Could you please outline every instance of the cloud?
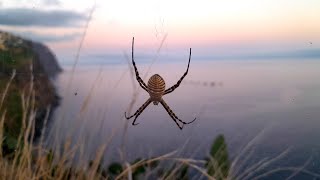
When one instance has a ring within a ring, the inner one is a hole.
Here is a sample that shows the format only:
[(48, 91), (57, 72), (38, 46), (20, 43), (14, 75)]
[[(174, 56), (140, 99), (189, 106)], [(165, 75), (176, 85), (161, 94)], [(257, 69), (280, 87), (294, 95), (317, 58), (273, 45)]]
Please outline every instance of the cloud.
[(223, 53), (217, 54), (213, 54), (209, 52), (194, 55), (197, 59), (201, 59), (206, 60), (210, 59), (213, 60), (226, 60), (231, 59), (236, 60), (234, 59), (243, 60), (248, 60), (269, 59), (319, 59), (320, 57), (320, 49), (318, 48), (312, 48), (314, 49), (308, 48), (304, 48), (306, 49), (294, 50), (286, 50), (270, 52), (270, 51), (261, 52), (243, 53), (228, 53), (230, 54)]
[(60, 1), (58, 0), (43, 0), (43, 4), (48, 5), (60, 5)]
[(84, 22), (87, 18), (85, 14), (72, 11), (64, 10), (47, 10), (49, 11), (26, 8), (0, 8), (0, 25), (15, 26), (29, 26), (56, 27), (75, 26), (79, 26), (81, 22)]
[(40, 34), (30, 31), (22, 31), (24, 32), (18, 31), (11, 32), (13, 31), (10, 32), (21, 37), (27, 39), (34, 41), (41, 42), (55, 42), (70, 41), (75, 39), (82, 35), (81, 33), (73, 33), (60, 35), (46, 34)]

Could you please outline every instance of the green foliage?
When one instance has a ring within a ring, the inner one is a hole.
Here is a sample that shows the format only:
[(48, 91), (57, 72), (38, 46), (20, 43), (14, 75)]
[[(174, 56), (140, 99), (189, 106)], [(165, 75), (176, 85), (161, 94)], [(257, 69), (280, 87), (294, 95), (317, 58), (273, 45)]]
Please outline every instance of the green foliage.
[[(12, 154), (17, 147), (18, 137), (20, 135), (22, 128), (23, 111), (22, 106), (21, 93), (23, 90), (23, 88), (26, 84), (20, 80), (19, 81), (18, 74), (13, 80), (9, 87), (4, 99), (2, 107), (0, 110), (0, 116), (3, 112), (7, 112), (6, 113), (4, 124), (3, 135), (4, 139), (2, 145), (2, 150), (4, 154)], [(23, 48), (10, 49), (6, 51), (0, 50), (0, 97), (2, 96), (4, 91), (11, 76), (13, 69), (17, 70), (17, 73), (24, 72), (29, 72), (29, 65), (31, 64), (33, 55), (30, 48), (22, 47)]]
[(54, 158), (54, 154), (51, 148), (49, 151), (49, 152), (46, 157), (48, 163), (51, 164), (52, 164)]
[[(160, 177), (165, 178), (163, 179), (169, 178), (187, 180), (188, 178), (188, 166), (186, 165), (182, 165), (178, 163), (174, 163), (169, 169), (165, 169), (165, 170), (161, 167), (159, 167), (160, 163), (159, 161), (153, 161), (149, 162), (150, 159), (147, 159), (143, 160), (139, 158), (137, 159), (130, 164), (134, 165), (139, 164), (142, 164), (137, 167), (133, 169), (132, 170), (132, 178), (135, 180), (143, 179), (147, 178), (147, 172), (152, 172), (153, 176)], [(118, 162), (114, 162), (109, 165), (108, 170), (109, 176), (114, 177), (116, 177), (124, 170), (122, 165)]]
[(24, 71), (24, 66), (29, 65), (31, 62), (33, 55), (31, 52), (31, 50), (24, 50), (21, 52), (17, 52), (13, 50), (8, 50), (10, 51), (0, 51), (0, 67), (1, 71), (7, 73), (11, 73), (12, 71), (12, 69), (16, 69), (19, 71)]
[(9, 150), (10, 151), (14, 151), (16, 148), (17, 143), (17, 139), (8, 134), (8, 135), (4, 137), (5, 139), (4, 138), (3, 146), (6, 146)]
[(184, 164), (179, 172), (179, 175), (180, 179), (188, 179), (188, 174), (189, 166), (185, 165)]
[(11, 91), (7, 94), (6, 98), (5, 107), (7, 112), (7, 116), (10, 122), (10, 127), (9, 132), (13, 132), (12, 133), (17, 135), (19, 134), (22, 121), (22, 104), (21, 97), (17, 89), (10, 88)]
[(0, 115), (3, 110), (7, 111), (6, 112), (6, 119), (4, 125), (4, 133), (3, 131), (4, 138), (2, 150), (5, 154), (8, 154), (13, 153), (17, 146), (17, 144), (18, 140), (17, 140), (21, 130), (22, 122), (22, 117), (23, 111), (22, 109), (21, 98), (19, 94), (17, 89), (13, 88), (10, 88), (10, 91), (6, 96), (3, 108), (2, 111), (0, 108)]
[(108, 172), (112, 175), (116, 175), (115, 176), (119, 174), (123, 171), (122, 165), (120, 163), (114, 162), (115, 163), (111, 163), (108, 168)]
[(188, 177), (188, 173), (189, 167), (186, 165), (182, 165), (182, 167), (180, 163), (180, 165), (176, 163), (170, 168), (170, 169), (165, 171), (164, 176), (163, 174), (164, 179), (168, 179), (170, 177), (171, 177), (170, 179), (177, 179), (186, 180), (190, 179)]
[[(138, 167), (134, 170), (132, 174), (134, 180), (135, 179), (140, 179), (138, 178), (144, 176), (144, 174), (146, 171), (147, 165), (145, 164), (143, 165), (142, 165)], [(137, 163), (142, 160), (141, 159), (141, 158), (139, 158), (135, 160), (133, 164)]]
[(206, 165), (208, 174), (214, 177), (218, 180), (226, 179), (228, 175), (230, 167), (230, 162), (228, 156), (227, 146), (223, 135), (219, 135), (214, 141), (214, 142), (211, 147), (210, 153), (210, 157), (208, 158), (207, 159), (207, 163)]

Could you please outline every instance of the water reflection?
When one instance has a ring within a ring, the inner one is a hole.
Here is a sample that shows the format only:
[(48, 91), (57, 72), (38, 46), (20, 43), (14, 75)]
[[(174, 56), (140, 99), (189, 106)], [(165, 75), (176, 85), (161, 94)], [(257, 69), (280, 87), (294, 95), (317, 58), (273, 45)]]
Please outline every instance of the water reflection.
[[(108, 162), (125, 157), (131, 160), (141, 157), (148, 157), (155, 156), (179, 149), (181, 156), (203, 158), (208, 151), (213, 138), (220, 134), (224, 134), (228, 144), (231, 160), (235, 157), (248, 142), (263, 131), (253, 146), (252, 163), (256, 163), (259, 159), (276, 155), (290, 147), (294, 148), (290, 157), (290, 161), (278, 160), (280, 164), (286, 165), (303, 163), (312, 153), (315, 161), (306, 168), (319, 171), (319, 162), (320, 145), (317, 140), (320, 135), (318, 130), (320, 113), (320, 80), (320, 62), (307, 61), (250, 61), (238, 62), (234, 61), (216, 62), (199, 62), (191, 64), (189, 73), (184, 82), (174, 93), (164, 97), (175, 113), (182, 119), (192, 119), (197, 116), (197, 121), (180, 131), (172, 120), (161, 106), (149, 106), (139, 117), (139, 126), (132, 126), (124, 117), (124, 112), (133, 113), (128, 110), (132, 97), (137, 96), (136, 101), (133, 105), (133, 110), (137, 109), (150, 96), (138, 87), (136, 93), (127, 65), (83, 68), (78, 68), (74, 75), (73, 82), (69, 83), (70, 71), (66, 71), (60, 75), (56, 83), (59, 91), (63, 97), (61, 105), (55, 112), (55, 119), (51, 123), (48, 138), (49, 146), (55, 147), (67, 138), (71, 138), (75, 144), (78, 138), (85, 142), (84, 151), (88, 159), (94, 156), (96, 149), (103, 143), (108, 143), (108, 148), (104, 158)], [(165, 79), (167, 86), (173, 85), (185, 70), (184, 64), (174, 63), (162, 64), (154, 64), (148, 77), (153, 74), (158, 73)], [(146, 65), (139, 65), (140, 74), (144, 74), (149, 67)], [(108, 141), (112, 134), (112, 142)], [(121, 149), (125, 153), (119, 153)], [(70, 89), (66, 90), (69, 84)]]

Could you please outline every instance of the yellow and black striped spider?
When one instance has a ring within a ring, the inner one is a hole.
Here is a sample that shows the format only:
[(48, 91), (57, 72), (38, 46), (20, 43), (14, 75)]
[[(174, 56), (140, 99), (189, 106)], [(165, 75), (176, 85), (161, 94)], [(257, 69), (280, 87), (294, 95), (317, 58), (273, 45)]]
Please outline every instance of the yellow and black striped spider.
[[(143, 89), (149, 93), (150, 97), (132, 116), (127, 117), (125, 111), (125, 115), (126, 119), (129, 119), (135, 116), (135, 118), (132, 124), (132, 125), (136, 125), (140, 124), (135, 122), (137, 118), (152, 101), (154, 105), (158, 105), (159, 101), (161, 103), (170, 116), (175, 122), (180, 129), (182, 130), (185, 124), (189, 124), (195, 121), (197, 119), (196, 118), (190, 122), (185, 122), (179, 119), (173, 112), (165, 102), (162, 96), (170, 93), (174, 91), (179, 86), (186, 75), (187, 75), (189, 67), (191, 56), (191, 47), (190, 49), (189, 60), (186, 72), (183, 75), (176, 84), (169, 88), (165, 90), (165, 82), (163, 78), (160, 75), (156, 74), (150, 77), (149, 82), (148, 80), (148, 85), (145, 84), (139, 75), (137, 68), (134, 61), (134, 39), (133, 37), (132, 44), (132, 63), (134, 67), (136, 78), (139, 84)], [(178, 122), (178, 121), (183, 124), (181, 126)]]

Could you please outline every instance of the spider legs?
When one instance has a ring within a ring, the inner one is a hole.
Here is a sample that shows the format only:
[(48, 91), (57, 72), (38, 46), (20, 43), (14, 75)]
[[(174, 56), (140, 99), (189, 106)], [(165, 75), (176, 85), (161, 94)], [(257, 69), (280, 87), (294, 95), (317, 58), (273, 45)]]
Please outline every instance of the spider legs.
[(164, 95), (172, 92), (178, 87), (179, 87), (179, 86), (184, 78), (188, 73), (189, 65), (190, 65), (191, 55), (191, 49), (190, 47), (190, 51), (188, 64), (187, 69), (186, 71), (176, 84), (166, 90), (165, 89)]
[[(170, 108), (165, 102), (162, 98), (160, 102), (161, 103), (170, 116), (174, 121), (176, 123), (180, 130), (182, 130), (184, 125), (187, 124), (189, 124), (195, 121), (196, 119), (196, 118), (193, 120), (189, 122), (185, 122), (179, 119), (173, 112)], [(182, 123), (182, 127), (177, 121), (177, 120)]]
[(132, 45), (132, 63), (134, 67), (136, 78), (139, 83), (139, 84), (144, 90), (148, 92), (147, 87), (147, 86), (143, 81), (139, 75), (139, 73), (137, 69), (136, 65), (134, 61), (134, 38), (133, 36)]
[(135, 122), (137, 118), (143, 111), (151, 102), (151, 101), (150, 97), (132, 116), (127, 117), (127, 116), (125, 111), (125, 116), (127, 120), (128, 120), (133, 117), (135, 116), (134, 120), (132, 124), (133, 125), (137, 125), (140, 123), (135, 123)]

